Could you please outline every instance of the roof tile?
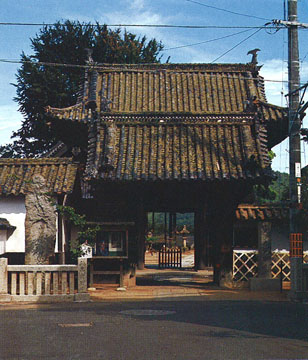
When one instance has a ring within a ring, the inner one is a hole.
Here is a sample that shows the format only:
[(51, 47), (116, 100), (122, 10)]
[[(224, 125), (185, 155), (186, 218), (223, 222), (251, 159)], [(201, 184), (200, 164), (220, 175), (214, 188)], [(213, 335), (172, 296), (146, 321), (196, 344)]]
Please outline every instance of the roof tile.
[(0, 194), (13, 195), (25, 194), (27, 188), (27, 184), (29, 184), (35, 174), (41, 174), (46, 180), (46, 185), (50, 193), (72, 193), (75, 181), (78, 164), (74, 163), (71, 158), (51, 158), (29, 159), (11, 159), (2, 158), (0, 161)]
[(98, 124), (97, 131), (92, 131), (90, 140), (92, 145), (88, 153), (85, 175), (86, 179), (97, 178), (108, 180), (130, 181), (143, 180), (223, 180), (245, 178), (256, 178), (262, 176), (262, 172), (268, 164), (268, 158), (267, 151), (262, 151), (259, 140), (255, 138), (254, 121), (252, 117), (242, 118), (228, 117), (207, 121), (203, 118), (191, 117), (191, 123), (186, 123), (170, 121), (163, 117), (157, 117), (151, 122), (139, 121), (138, 117), (134, 117), (134, 121), (124, 121), (120, 115), (111, 117), (107, 116)]

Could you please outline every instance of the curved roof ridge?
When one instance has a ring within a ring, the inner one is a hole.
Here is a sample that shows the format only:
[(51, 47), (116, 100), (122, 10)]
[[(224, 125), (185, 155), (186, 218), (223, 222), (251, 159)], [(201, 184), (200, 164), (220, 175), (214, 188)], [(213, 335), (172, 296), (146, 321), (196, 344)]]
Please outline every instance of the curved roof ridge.
[(123, 70), (127, 69), (138, 70), (144, 69), (145, 70), (156, 70), (160, 69), (165, 70), (186, 70), (190, 71), (197, 70), (216, 70), (221, 71), (221, 69), (231, 69), (239, 71), (249, 71), (258, 72), (259, 67), (251, 63), (217, 63), (213, 64), (209, 63), (150, 63), (128, 64), (111, 64), (97, 63), (90, 66), (89, 70), (103, 71), (106, 70)]

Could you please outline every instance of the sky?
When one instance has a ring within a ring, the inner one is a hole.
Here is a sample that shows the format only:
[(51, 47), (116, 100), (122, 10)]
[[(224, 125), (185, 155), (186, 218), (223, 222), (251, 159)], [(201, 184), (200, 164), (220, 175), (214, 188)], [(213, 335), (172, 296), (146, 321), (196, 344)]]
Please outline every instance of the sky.
[[(89, 23), (96, 22), (109, 25), (124, 24), (128, 25), (137, 24), (149, 25), (224, 26), (229, 28), (205, 28), (200, 29), (148, 27), (126, 27), (127, 30), (141, 36), (146, 35), (148, 39), (155, 38), (164, 44), (161, 62), (166, 62), (169, 56), (172, 63), (246, 63), (251, 61), (251, 55), (247, 55), (248, 50), (260, 48), (258, 58), (265, 84), (267, 98), (270, 103), (286, 107), (287, 82), (287, 30), (272, 31), (264, 28), (256, 33), (256, 29), (231, 28), (239, 26), (262, 26), (274, 19), (284, 19), (284, 0), (144, 0), (22, 0), (0, 0), (0, 23), (14, 22), (23, 23), (52, 23), (68, 19)], [(18, 104), (14, 101), (17, 68), (21, 65), (1, 62), (2, 59), (19, 61), (22, 51), (29, 56), (32, 52), (30, 40), (39, 32), (40, 26), (9, 26), (0, 24), (0, 140), (0, 144), (10, 143), (12, 132), (20, 128), (22, 116), (18, 111)], [(301, 70), (301, 84), (308, 82), (308, 29), (299, 31)], [(274, 170), (288, 172), (288, 141), (284, 142), (273, 149), (276, 155), (272, 165)], [(308, 23), (308, 0), (298, 0), (299, 22)], [(302, 166), (308, 164), (308, 148), (302, 146)], [(304, 119), (304, 127), (308, 127), (308, 120)]]

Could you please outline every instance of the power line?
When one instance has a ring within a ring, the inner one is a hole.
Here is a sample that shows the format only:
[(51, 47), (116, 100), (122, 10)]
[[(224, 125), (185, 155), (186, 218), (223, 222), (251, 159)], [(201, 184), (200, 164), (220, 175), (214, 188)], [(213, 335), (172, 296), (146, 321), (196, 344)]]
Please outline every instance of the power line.
[(258, 19), (261, 20), (271, 21), (272, 19), (265, 18), (259, 17), (252, 15), (235, 12), (227, 9), (224, 9), (210, 5), (205, 4), (194, 0), (185, 0), (188, 2), (194, 3), (205, 7), (210, 8), (221, 11), (229, 13), (236, 15), (252, 18)]
[(21, 60), (20, 60), (0, 59), (0, 62), (4, 63), (21, 64), (29, 64), (41, 66), (48, 66), (61, 67), (80, 68), (86, 69), (87, 68), (95, 68), (95, 66), (89, 65), (83, 65), (73, 64), (61, 63), (45, 62)]
[(245, 32), (251, 31), (251, 29), (247, 29), (236, 33), (231, 34), (221, 37), (200, 42), (184, 45), (173, 47), (165, 49), (162, 50), (165, 51), (166, 51), (178, 49), (192, 46), (199, 45), (216, 41), (231, 37), (237, 35), (238, 35)]
[[(112, 64), (97, 64), (83, 65), (64, 63), (42, 62), (37, 61), (16, 60), (4, 59), (0, 59), (0, 63), (24, 64), (29, 64), (39, 66), (44, 66), (74, 68), (87, 69), (100, 70), (104, 70), (112, 69)], [(283, 80), (285, 81), (279, 80), (263, 79), (263, 81), (277, 83), (288, 83), (288, 80)], [(247, 77), (242, 77), (241, 79), (254, 80), (261, 80), (258, 78)], [(222, 78), (230, 78), (230, 76), (222, 76)], [(249, 38), (245, 38), (241, 43), (248, 39)], [(208, 74), (209, 76), (213, 76), (215, 77), (217, 75), (212, 75)], [(130, 64), (123, 64), (123, 66), (128, 65)], [(157, 70), (153, 70), (154, 73)], [(254, 35), (253, 33), (250, 37)], [(235, 45), (238, 46), (239, 44)]]
[(260, 29), (259, 29), (241, 41), (230, 49), (225, 52), (214, 60), (211, 62), (213, 63), (215, 62), (230, 52), (243, 43), (256, 34), (260, 31), (262, 30)]
[[(264, 25), (260, 26), (232, 26), (210, 25), (179, 25), (157, 24), (78, 24), (78, 26), (85, 27), (107, 26), (108, 27), (139, 27), (162, 28), (173, 28), (196, 29), (277, 29), (277, 28), (277, 26), (268, 26)], [(64, 23), (34, 23), (12, 22), (0, 22), (0, 26), (57, 26), (55, 25), (64, 26), (69, 26)], [(278, 29), (285, 29), (285, 27), (281, 25)]]

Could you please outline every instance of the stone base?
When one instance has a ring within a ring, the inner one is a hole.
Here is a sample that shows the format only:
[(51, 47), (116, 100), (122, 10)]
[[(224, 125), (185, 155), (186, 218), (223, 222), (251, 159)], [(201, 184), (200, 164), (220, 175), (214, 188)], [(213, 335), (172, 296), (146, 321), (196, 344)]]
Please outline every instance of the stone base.
[(135, 269), (130, 269), (128, 272), (123, 275), (123, 286), (128, 288), (131, 287), (135, 287), (136, 285), (136, 274)]
[(249, 287), (251, 291), (280, 291), (281, 289), (281, 283), (280, 279), (275, 279), (257, 278), (253, 278), (249, 279)]
[(301, 291), (297, 291), (295, 292), (291, 290), (288, 295), (288, 299), (292, 301), (307, 301), (308, 299), (308, 292)]
[(90, 294), (88, 293), (78, 293), (74, 295), (74, 301), (77, 302), (86, 302), (90, 301)]
[(62, 294), (56, 295), (20, 295), (0, 294), (0, 302), (22, 302), (43, 303), (53, 303), (72, 302), (74, 301), (79, 302), (83, 302), (90, 301), (90, 294), (88, 293), (78, 293), (74, 295), (60, 295)]
[(136, 287), (136, 276), (132, 276), (134, 277), (129, 277), (123, 280), (123, 285), (128, 288), (135, 287)]
[(8, 302), (12, 301), (11, 299), (11, 295), (7, 294), (0, 294), (0, 302)]

